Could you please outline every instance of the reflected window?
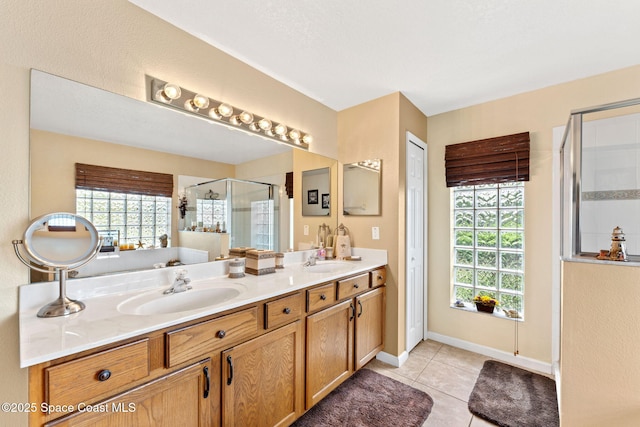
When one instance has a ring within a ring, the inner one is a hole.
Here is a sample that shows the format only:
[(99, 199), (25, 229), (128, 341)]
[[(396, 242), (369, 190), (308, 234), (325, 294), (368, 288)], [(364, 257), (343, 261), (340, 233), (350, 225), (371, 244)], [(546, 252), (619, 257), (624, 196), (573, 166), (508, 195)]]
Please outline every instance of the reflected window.
[(169, 197), (122, 193), (92, 190), (76, 189), (76, 214), (84, 217), (93, 223), (97, 230), (117, 230), (119, 234), (119, 245), (132, 244), (135, 248), (140, 241), (145, 247), (152, 246), (160, 247), (160, 236), (167, 235), (170, 239), (171, 231), (171, 198)]

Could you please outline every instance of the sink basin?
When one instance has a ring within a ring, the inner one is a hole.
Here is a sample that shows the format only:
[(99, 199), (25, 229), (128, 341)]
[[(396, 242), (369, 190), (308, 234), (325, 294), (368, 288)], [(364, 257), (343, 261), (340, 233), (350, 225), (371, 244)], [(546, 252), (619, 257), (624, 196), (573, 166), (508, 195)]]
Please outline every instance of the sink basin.
[(317, 261), (315, 265), (307, 266), (303, 266), (303, 268), (306, 272), (315, 273), (339, 273), (349, 271), (355, 269), (354, 265), (348, 262), (342, 261)]
[(223, 285), (198, 288), (196, 286), (187, 291), (174, 294), (165, 294), (163, 293), (166, 288), (155, 290), (129, 298), (118, 305), (117, 310), (122, 313), (136, 315), (144, 315), (165, 314), (189, 311), (219, 305), (232, 299), (237, 297), (247, 289), (243, 284), (230, 284)]

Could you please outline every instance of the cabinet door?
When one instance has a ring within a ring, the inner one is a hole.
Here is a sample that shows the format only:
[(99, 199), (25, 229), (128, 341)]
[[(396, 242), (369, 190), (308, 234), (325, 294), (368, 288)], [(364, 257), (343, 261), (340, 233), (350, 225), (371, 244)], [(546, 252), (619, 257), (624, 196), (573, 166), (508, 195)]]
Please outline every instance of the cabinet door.
[(301, 320), (290, 324), (223, 352), (222, 357), (222, 426), (289, 426), (302, 412), (303, 368), (302, 359), (303, 349)]
[(312, 407), (351, 375), (353, 371), (353, 322), (355, 311), (353, 300), (348, 300), (307, 317), (306, 334), (307, 349), (306, 354), (306, 409)]
[(182, 425), (187, 426), (213, 426), (212, 401), (209, 395), (212, 368), (210, 358), (192, 365), (133, 389), (102, 402), (90, 406), (76, 407), (80, 411), (50, 422), (44, 426), (77, 426), (96, 427), (129, 426), (170, 427)]
[(384, 347), (385, 301), (385, 287), (381, 287), (356, 297), (355, 341), (355, 369), (358, 370), (374, 357)]

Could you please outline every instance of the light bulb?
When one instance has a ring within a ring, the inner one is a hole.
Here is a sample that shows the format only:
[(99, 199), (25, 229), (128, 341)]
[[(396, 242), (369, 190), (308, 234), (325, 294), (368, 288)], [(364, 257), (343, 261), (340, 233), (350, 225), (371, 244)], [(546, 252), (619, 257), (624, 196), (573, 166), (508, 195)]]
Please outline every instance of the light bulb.
[(179, 86), (170, 83), (166, 83), (161, 90), (156, 91), (155, 99), (165, 103), (169, 103), (173, 100), (180, 98), (181, 94), (181, 90)]
[(239, 116), (240, 121), (243, 123), (248, 125), (252, 123), (254, 119), (253, 114), (252, 114), (249, 112), (243, 111)]
[(272, 124), (270, 120), (263, 118), (259, 120), (258, 124), (259, 128), (266, 132), (267, 131), (271, 130)]
[(313, 142), (313, 137), (309, 134), (305, 134), (302, 139), (302, 142), (309, 145)]
[(209, 105), (209, 99), (205, 96), (200, 94), (196, 94), (193, 99), (192, 101), (195, 107), (199, 109), (203, 109), (208, 107)]
[(300, 139), (301, 135), (299, 131), (295, 129), (293, 129), (289, 131), (289, 136), (292, 140), (297, 141)]
[(234, 115), (229, 119), (229, 123), (230, 123), (237, 126), (241, 124), (240, 118), (238, 115)]
[(274, 129), (275, 134), (279, 135), (280, 136), (285, 136), (287, 132), (287, 126), (281, 123), (277, 125), (276, 126)]
[(233, 115), (233, 106), (232, 108), (229, 104), (223, 103), (218, 106), (218, 112), (221, 116), (229, 118)]

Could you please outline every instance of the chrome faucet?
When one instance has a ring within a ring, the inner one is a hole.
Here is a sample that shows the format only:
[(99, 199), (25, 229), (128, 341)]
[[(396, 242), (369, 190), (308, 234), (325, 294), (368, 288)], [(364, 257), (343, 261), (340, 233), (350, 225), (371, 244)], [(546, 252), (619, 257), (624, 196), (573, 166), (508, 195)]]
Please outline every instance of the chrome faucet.
[(175, 276), (174, 281), (168, 289), (163, 292), (165, 294), (171, 294), (183, 292), (188, 290), (192, 288), (192, 287), (188, 285), (192, 279), (186, 278), (187, 270), (183, 269), (179, 269), (174, 272)]
[(314, 251), (309, 257), (307, 261), (302, 265), (304, 266), (313, 266), (315, 265), (318, 258), (316, 252)]

